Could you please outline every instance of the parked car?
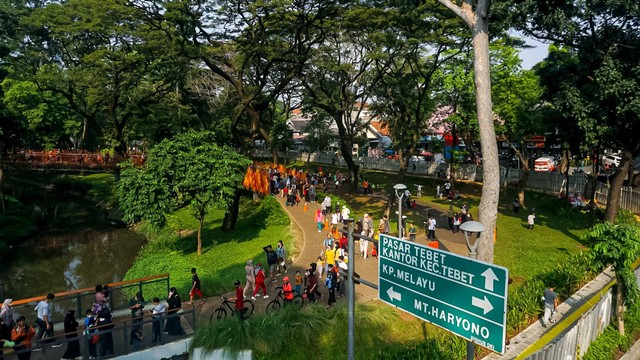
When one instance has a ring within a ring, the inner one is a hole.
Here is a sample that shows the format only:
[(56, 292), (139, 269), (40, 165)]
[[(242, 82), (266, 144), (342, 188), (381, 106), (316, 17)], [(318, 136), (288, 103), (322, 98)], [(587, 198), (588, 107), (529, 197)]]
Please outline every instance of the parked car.
[(556, 170), (557, 166), (557, 161), (554, 157), (548, 156), (538, 157), (534, 162), (534, 170), (537, 172), (551, 172)]
[(619, 167), (620, 165), (621, 160), (621, 156), (616, 154), (611, 154), (613, 155), (607, 155), (602, 158), (603, 165), (611, 167)]

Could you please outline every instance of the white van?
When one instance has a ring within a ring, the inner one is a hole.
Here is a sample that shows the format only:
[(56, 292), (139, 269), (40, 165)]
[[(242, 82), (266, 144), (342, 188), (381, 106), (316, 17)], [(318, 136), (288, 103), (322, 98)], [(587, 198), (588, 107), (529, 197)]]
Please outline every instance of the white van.
[(551, 172), (556, 170), (557, 164), (555, 158), (551, 157), (541, 157), (537, 159), (536, 159), (534, 163), (534, 170), (537, 172)]

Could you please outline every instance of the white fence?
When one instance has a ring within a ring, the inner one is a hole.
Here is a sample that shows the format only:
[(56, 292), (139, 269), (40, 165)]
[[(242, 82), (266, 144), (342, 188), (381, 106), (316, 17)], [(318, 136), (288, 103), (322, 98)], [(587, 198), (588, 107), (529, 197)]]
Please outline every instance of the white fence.
[(591, 344), (604, 330), (609, 324), (611, 320), (612, 308), (612, 299), (611, 288), (600, 300), (596, 305), (587, 312), (567, 331), (563, 333), (548, 345), (539, 351), (526, 358), (528, 360), (569, 360), (581, 358), (586, 352)]
[[(640, 190), (637, 190), (630, 187), (622, 187), (620, 197), (621, 195), (620, 201), (621, 199), (620, 207), (640, 215)], [(597, 202), (603, 206), (606, 206), (608, 197), (609, 188), (607, 184), (597, 183), (596, 188), (596, 192), (595, 196)]]
[[(565, 179), (563, 174), (554, 172), (540, 172), (530, 171), (527, 183), (527, 188), (554, 193), (559, 193), (564, 187)], [(279, 155), (285, 158), (298, 161), (307, 161), (324, 164), (346, 167), (345, 161), (340, 157), (329, 154), (312, 153), (309, 157), (308, 153), (288, 152)], [(448, 164), (441, 164), (430, 162), (418, 162), (408, 164), (407, 173), (412, 174), (435, 177), (443, 174), (448, 175)], [(392, 172), (399, 172), (399, 161), (390, 159), (382, 158), (359, 157), (354, 159), (364, 170), (371, 169)], [(640, 214), (640, 191), (629, 187), (623, 187), (621, 191), (621, 208)], [(456, 179), (482, 182), (482, 166), (466, 164), (458, 166), (455, 175)], [(578, 174), (568, 176), (568, 192), (585, 194), (588, 180), (584, 174)], [(522, 175), (522, 170), (501, 167), (500, 172), (501, 181), (506, 184), (516, 183)], [(596, 183), (596, 200), (601, 206), (606, 206), (609, 186), (603, 183)], [(268, 151), (255, 151), (254, 155), (267, 158), (272, 157)]]

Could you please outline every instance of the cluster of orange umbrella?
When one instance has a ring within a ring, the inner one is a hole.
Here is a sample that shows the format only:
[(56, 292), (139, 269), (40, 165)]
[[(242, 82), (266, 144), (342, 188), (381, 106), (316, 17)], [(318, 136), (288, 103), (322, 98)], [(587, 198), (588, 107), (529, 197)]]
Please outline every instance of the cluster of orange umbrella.
[(251, 190), (259, 194), (264, 195), (269, 195), (269, 185), (268, 170), (260, 167), (254, 164), (248, 167), (243, 182), (243, 186), (247, 189)]
[(262, 195), (269, 195), (269, 168), (277, 168), (279, 173), (283, 175), (290, 174), (297, 177), (302, 182), (306, 181), (307, 176), (305, 172), (295, 169), (288, 170), (284, 165), (268, 164), (259, 164), (255, 163), (248, 167), (243, 182), (243, 187)]

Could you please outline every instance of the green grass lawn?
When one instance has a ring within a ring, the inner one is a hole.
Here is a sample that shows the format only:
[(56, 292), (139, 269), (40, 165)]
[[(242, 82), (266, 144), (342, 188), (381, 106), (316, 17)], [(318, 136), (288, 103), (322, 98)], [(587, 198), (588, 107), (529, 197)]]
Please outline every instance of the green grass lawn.
[[(494, 262), (508, 268), (515, 285), (551, 268), (584, 247), (580, 237), (588, 231), (589, 221), (588, 214), (572, 208), (560, 201), (556, 196), (528, 190), (525, 195), (526, 209), (522, 208), (518, 214), (513, 213), (511, 202), (516, 195), (516, 188), (502, 188), (500, 194), (499, 210), (497, 228), (497, 239), (494, 252)], [(452, 202), (436, 197), (436, 185), (445, 183), (443, 179), (438, 179), (408, 176), (401, 180), (394, 174), (367, 170), (361, 175), (374, 184), (387, 195), (396, 182), (403, 182), (415, 196), (417, 183), (423, 186), (421, 200), (426, 202), (428, 206), (446, 213), (449, 205), (453, 205), (455, 211), (459, 211), (464, 202), (470, 206), (472, 214), (476, 220), (482, 185), (469, 182), (456, 182), (455, 186), (460, 192), (463, 200)], [(371, 201), (364, 197), (349, 197), (352, 214), (360, 217), (366, 212), (373, 214), (382, 214), (385, 206), (378, 201)], [(536, 225), (534, 230), (528, 230), (526, 226), (526, 218), (533, 207), (536, 213)], [(295, 167), (305, 167), (313, 171), (317, 171), (317, 165), (312, 164), (308, 166), (302, 163), (295, 163)], [(417, 227), (422, 228), (422, 219), (407, 211), (410, 218), (414, 215)], [(390, 218), (391, 228), (395, 230), (397, 222), (392, 214)], [(323, 170), (332, 172), (336, 169), (323, 166)]]
[(239, 218), (235, 230), (231, 232), (222, 232), (221, 227), (224, 216), (224, 210), (214, 210), (207, 215), (202, 236), (203, 242), (203, 254), (198, 256), (196, 250), (197, 223), (186, 208), (167, 215), (167, 225), (159, 231), (151, 229), (148, 225), (141, 225), (140, 229), (149, 239), (149, 243), (139, 254), (132, 268), (127, 273), (124, 279), (132, 279), (166, 272), (170, 273), (171, 282), (186, 299), (191, 285), (190, 268), (196, 267), (203, 286), (203, 292), (206, 297), (222, 294), (231, 290), (235, 279), (244, 281), (244, 267), (248, 259), (253, 259), (255, 263), (260, 262), (264, 264), (267, 259), (261, 247), (271, 244), (275, 247), (278, 240), (283, 240), (289, 256), (295, 251), (292, 232), (288, 217), (274, 199), (269, 199), (270, 204), (254, 202), (246, 195), (241, 201)]

